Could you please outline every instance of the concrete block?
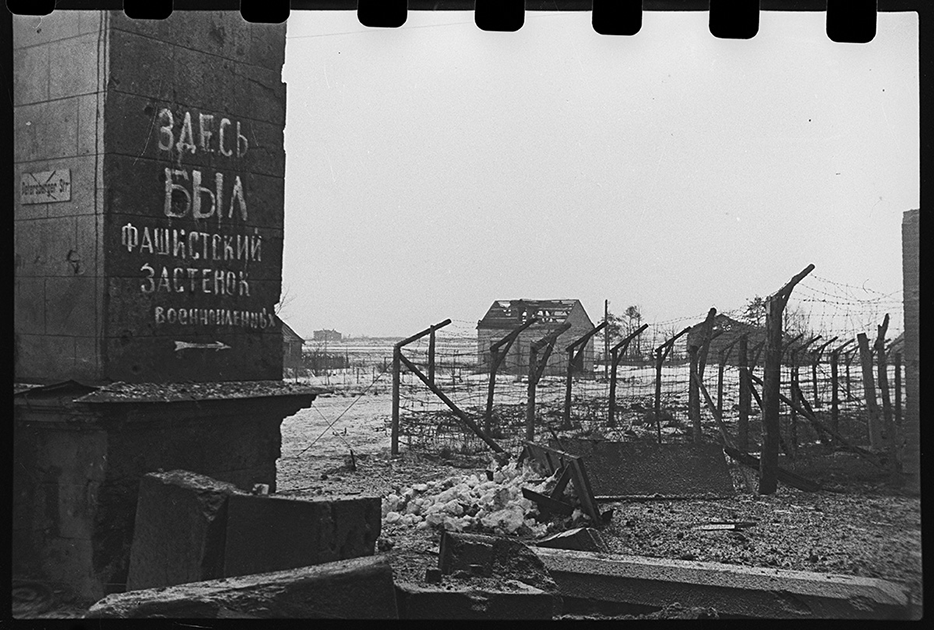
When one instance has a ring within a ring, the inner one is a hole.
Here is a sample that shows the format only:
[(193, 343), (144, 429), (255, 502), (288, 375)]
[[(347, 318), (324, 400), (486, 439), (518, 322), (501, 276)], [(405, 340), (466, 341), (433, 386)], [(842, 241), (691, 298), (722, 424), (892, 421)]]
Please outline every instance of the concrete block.
[(13, 100), (15, 106), (47, 100), (49, 92), (49, 46), (37, 46), (25, 49), (18, 49), (13, 51), (13, 63), (16, 70), (13, 74)]
[(909, 599), (906, 590), (899, 585), (876, 579), (775, 569), (619, 555), (608, 557), (585, 552), (537, 548), (536, 552), (557, 584), (562, 596), (635, 605), (662, 607), (677, 602), (686, 607), (713, 608), (723, 617), (786, 618), (902, 619), (909, 617)]
[(55, 42), (49, 45), (49, 99), (55, 99), (93, 93), (97, 90), (98, 72), (98, 34), (88, 34)]
[(711, 493), (717, 496), (731, 496), (734, 492), (727, 464), (721, 447), (715, 444), (658, 444), (650, 442), (621, 442), (581, 439), (562, 440), (563, 450), (583, 457), (594, 495), (600, 497), (651, 496), (657, 494), (682, 497), (703, 495)]
[(599, 531), (592, 528), (576, 528), (549, 536), (537, 542), (535, 546), (542, 547), (571, 550), (595, 552), (607, 552), (608, 548)]
[(270, 496), (235, 496), (230, 497), (224, 569), (224, 576), (233, 576), (287, 569), (373, 554), (381, 525), (381, 499), (377, 497), (363, 497), (304, 500)]
[(171, 472), (147, 474), (141, 478), (130, 557), (127, 590), (137, 590), (221, 578), (222, 573), (228, 497), (238, 492), (237, 486), (187, 471), (177, 470)]
[(144, 618), (148, 617), (187, 618), (299, 618), (390, 619), (398, 617), (390, 563), (382, 556), (344, 560), (290, 570), (172, 586), (164, 589), (148, 589), (110, 595), (95, 603), (85, 618)]
[(453, 586), (422, 586), (404, 583), (396, 584), (399, 614), (400, 619), (551, 619), (553, 599), (551, 594), (515, 580), (496, 581), (489, 584), (468, 584)]

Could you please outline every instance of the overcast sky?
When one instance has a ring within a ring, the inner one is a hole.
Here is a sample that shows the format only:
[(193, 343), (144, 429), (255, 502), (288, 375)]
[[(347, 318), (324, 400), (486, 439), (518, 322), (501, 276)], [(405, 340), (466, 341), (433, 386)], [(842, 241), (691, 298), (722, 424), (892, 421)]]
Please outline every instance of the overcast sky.
[(353, 12), (291, 12), (283, 77), (287, 87), (284, 319), (304, 337), (323, 327), (353, 335), (406, 336), (448, 317), (468, 331), (496, 299), (580, 299), (596, 324), (607, 298), (614, 313), (638, 303), (647, 322), (693, 317), (715, 307), (722, 312), (740, 308), (749, 298), (774, 292), (810, 262), (816, 266), (811, 286), (830, 288), (829, 281), (901, 298), (901, 213), (919, 206), (918, 25), (915, 13), (879, 13), (876, 39), (867, 45), (835, 44), (825, 36), (825, 13), (761, 12), (759, 34), (750, 41), (718, 40), (709, 34), (707, 12), (644, 12), (642, 29), (635, 37), (606, 37), (593, 32), (590, 12), (530, 13), (518, 33), (487, 33), (476, 28), (471, 12), (409, 12), (404, 27), (386, 30), (364, 29)]

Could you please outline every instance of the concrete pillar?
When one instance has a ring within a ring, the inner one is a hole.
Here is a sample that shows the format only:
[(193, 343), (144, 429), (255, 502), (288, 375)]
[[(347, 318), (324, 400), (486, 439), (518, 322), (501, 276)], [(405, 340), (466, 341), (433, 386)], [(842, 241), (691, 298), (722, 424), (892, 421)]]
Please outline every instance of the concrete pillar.
[(284, 145), (285, 87), (281, 80), (286, 25), (247, 24), (237, 12), (175, 12), (168, 20), (131, 20), (121, 11), (57, 11), (40, 19), (13, 15), (14, 83), (15, 372), (17, 379), (51, 382), (69, 379), (141, 382), (281, 379), (282, 343), (279, 321), (272, 316), (280, 295), (284, 188)]

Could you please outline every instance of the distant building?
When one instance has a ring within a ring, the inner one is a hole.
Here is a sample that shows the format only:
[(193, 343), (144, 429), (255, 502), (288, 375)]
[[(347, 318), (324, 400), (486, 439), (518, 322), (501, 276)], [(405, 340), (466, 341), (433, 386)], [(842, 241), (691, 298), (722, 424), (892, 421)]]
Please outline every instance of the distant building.
[(313, 332), (313, 340), (326, 342), (337, 341), (342, 341), (342, 334), (336, 330), (326, 329), (324, 330), (317, 330)]
[(283, 368), (299, 368), (303, 367), (303, 351), (304, 339), (297, 334), (293, 329), (280, 319), (283, 341)]
[[(529, 353), (531, 344), (566, 322), (571, 324), (571, 328), (558, 336), (554, 349), (543, 374), (548, 375), (562, 375), (567, 373), (567, 356), (566, 347), (595, 327), (578, 299), (552, 300), (519, 300), (495, 300), (477, 326), (478, 368), (482, 371), (489, 371), (491, 355), (489, 347), (535, 316), (539, 321), (522, 332), (511, 348), (498, 373), (526, 375), (529, 370)], [(580, 360), (579, 374), (592, 376), (594, 372), (594, 341), (592, 337), (587, 343)]]

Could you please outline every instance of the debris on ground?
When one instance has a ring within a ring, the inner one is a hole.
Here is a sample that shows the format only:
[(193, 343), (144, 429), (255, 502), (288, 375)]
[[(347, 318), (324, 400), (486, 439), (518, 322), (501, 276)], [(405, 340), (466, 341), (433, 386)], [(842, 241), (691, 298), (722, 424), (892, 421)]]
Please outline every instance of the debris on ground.
[[(541, 472), (528, 462), (520, 464), (513, 462), (492, 471), (491, 478), (482, 478), (476, 474), (456, 476), (425, 483), (417, 483), (399, 493), (388, 494), (382, 501), (383, 524), (410, 526), (420, 530), (431, 528), (437, 530), (540, 537), (554, 530), (557, 522), (542, 522), (544, 518), (535, 503), (523, 495), (523, 488), (542, 494), (550, 492), (558, 482), (558, 474), (542, 480)], [(581, 522), (588, 519), (579, 509), (574, 509), (570, 516), (571, 522)], [(573, 502), (574, 494), (569, 487), (566, 494)]]

